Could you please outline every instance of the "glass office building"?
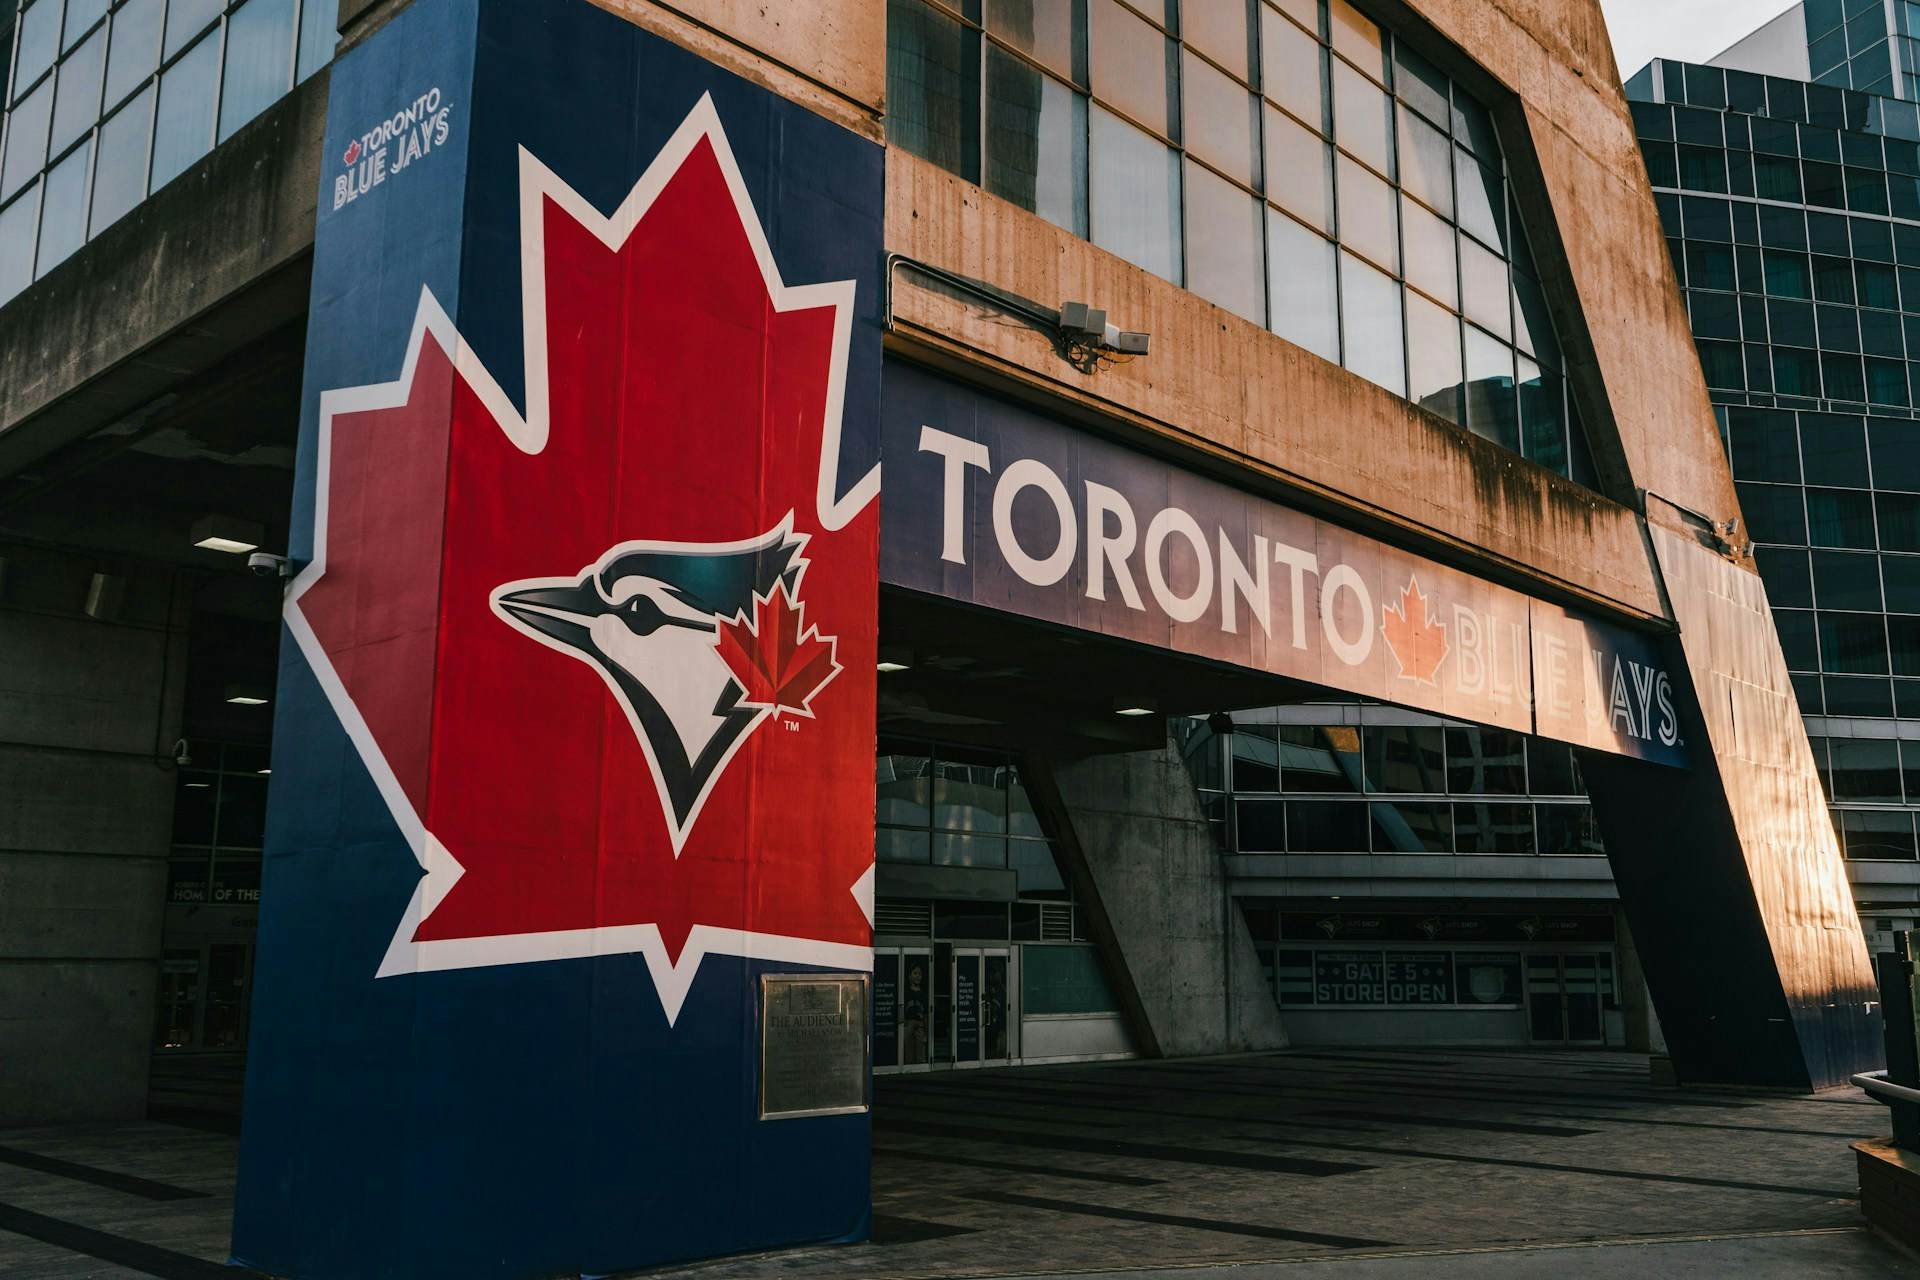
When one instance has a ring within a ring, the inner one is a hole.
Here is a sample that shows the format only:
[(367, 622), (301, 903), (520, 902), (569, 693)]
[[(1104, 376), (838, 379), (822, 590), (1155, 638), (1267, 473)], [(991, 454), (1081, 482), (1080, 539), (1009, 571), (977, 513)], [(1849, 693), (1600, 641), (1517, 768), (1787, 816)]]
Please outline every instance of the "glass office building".
[[(1920, 797), (1920, 107), (1890, 97), (1742, 70), (1658, 60), (1627, 82), (1634, 121), (1777, 626), (1869, 933), (1910, 925), (1917, 881), (1914, 819)], [(1810, 28), (1816, 13), (1841, 6), (1806, 5)]]

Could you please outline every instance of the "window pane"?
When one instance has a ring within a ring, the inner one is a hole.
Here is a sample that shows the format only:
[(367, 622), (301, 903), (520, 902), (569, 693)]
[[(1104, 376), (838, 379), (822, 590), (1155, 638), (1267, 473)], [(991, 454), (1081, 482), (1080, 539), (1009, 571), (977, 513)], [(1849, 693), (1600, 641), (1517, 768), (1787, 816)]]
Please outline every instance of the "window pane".
[(989, 46), (987, 58), (987, 139), (986, 188), (1083, 237), (1088, 233), (1086, 98), (1005, 53)]
[(1899, 811), (1842, 810), (1840, 815), (1844, 830), (1846, 856), (1851, 859), (1882, 859), (1912, 861), (1916, 857), (1911, 813)]
[(1381, 79), (1384, 67), (1382, 35), (1378, 26), (1357, 11), (1345, 0), (1330, 0), (1328, 12), (1331, 41), (1334, 49), (1353, 62), (1375, 80)]
[(1462, 288), (1465, 314), (1468, 318), (1502, 338), (1510, 335), (1508, 270), (1506, 262), (1471, 240), (1462, 239), (1460, 243)]
[(290, 86), (294, 35), (294, 0), (247, 0), (228, 20), (226, 67), (221, 96), (219, 137), (224, 140), (287, 92)]
[(1540, 853), (1550, 855), (1600, 855), (1605, 853), (1590, 805), (1544, 804), (1536, 806)]
[(1336, 160), (1340, 239), (1343, 247), (1361, 253), (1391, 273), (1398, 273), (1400, 264), (1395, 194), (1390, 186), (1342, 154)]
[(1457, 266), (1455, 251), (1457, 237), (1453, 227), (1419, 205), (1403, 197), (1401, 207), (1405, 260), (1405, 274), (1408, 281), (1450, 308), (1458, 308)]
[(63, 48), (70, 48), (105, 14), (109, 6), (108, 0), (68, 0), (62, 43)]
[(1468, 153), (1456, 148), (1454, 155), (1459, 221), (1463, 228), (1490, 246), (1504, 247), (1504, 218), (1505, 200), (1503, 180), (1497, 171), (1478, 164)]
[(1155, 139), (1096, 106), (1091, 109), (1091, 222), (1094, 242), (1141, 267), (1176, 283), (1181, 283), (1179, 173), (1177, 153)]
[(1300, 119), (1317, 128), (1324, 128), (1323, 81), (1325, 73), (1325, 54), (1317, 41), (1277, 13), (1262, 6), (1262, 82), (1265, 95)]
[(1262, 263), (1262, 202), (1190, 161), (1186, 167), (1187, 286), (1195, 292), (1257, 324), (1265, 323), (1265, 276)]
[(39, 246), (35, 274), (38, 279), (67, 258), (84, 240), (87, 189), (92, 143), (84, 143), (48, 172), (44, 190)]
[(1452, 851), (1452, 813), (1450, 804), (1443, 801), (1401, 801), (1397, 802), (1375, 802), (1370, 805), (1374, 852), (1445, 853)]
[(1565, 379), (1559, 374), (1544, 370), (1523, 357), (1516, 360), (1522, 425), (1522, 443), (1525, 456), (1562, 475), (1568, 474), (1570, 464), (1565, 396)]
[(1278, 335), (1330, 361), (1339, 361), (1339, 334), (1333, 245), (1279, 212), (1269, 209), (1267, 216), (1270, 311), (1269, 327)]
[(50, 78), (10, 112), (4, 168), (0, 170), (0, 200), (9, 197), (36, 174), (46, 159), (46, 144), (53, 94), (53, 83)]
[(889, 141), (971, 181), (978, 176), (977, 40), (958, 23), (937, 14), (917, 0), (889, 0), (887, 38), (887, 130)]
[[(105, 97), (108, 105), (118, 102), (153, 71), (158, 64), (164, 0), (131, 0), (114, 14), (111, 30)], [(318, 0), (317, 8), (326, 9), (325, 0)]]
[(1870, 549), (1875, 547), (1875, 531), (1871, 498), (1864, 492), (1835, 489), (1807, 488), (1808, 538), (1812, 546)]
[(96, 234), (116, 220), (139, 202), (146, 190), (146, 170), (154, 92), (150, 86), (105, 123), (100, 132), (88, 235)]
[(303, 81), (332, 59), (337, 42), (338, 5), (331, 0), (302, 0), (296, 82)]
[(1332, 80), (1334, 96), (1335, 140), (1344, 149), (1374, 169), (1389, 176), (1393, 174), (1389, 96), (1372, 81), (1365, 78), (1344, 62), (1337, 59), (1333, 63)]
[(225, 4), (225, 0), (169, 0), (165, 30), (165, 56), (170, 58), (187, 44), (220, 14)]
[(1248, 77), (1250, 48), (1248, 25), (1249, 6), (1246, 0), (1212, 0), (1198, 4), (1188, 3), (1181, 6), (1182, 36), (1185, 42), (1202, 51), (1241, 78)]
[(876, 761), (876, 819), (878, 823), (922, 827), (929, 825), (931, 807), (931, 758), (922, 747), (890, 745), (883, 740)]
[(1453, 217), (1451, 150), (1445, 135), (1402, 107), (1399, 113), (1399, 136), (1400, 178), (1405, 189), (1447, 217)]
[(1510, 450), (1520, 451), (1520, 438), (1516, 393), (1514, 355), (1512, 349), (1469, 324), (1466, 329), (1467, 427), (1476, 433)]
[(1515, 269), (1512, 281), (1514, 307), (1515, 343), (1521, 350), (1536, 357), (1549, 368), (1561, 369), (1562, 362), (1558, 344), (1542, 288), (1538, 283)]
[(1364, 765), (1367, 788), (1372, 792), (1442, 794), (1446, 789), (1443, 731), (1437, 727), (1391, 726), (1367, 725), (1364, 734)]
[(1534, 852), (1533, 806), (1521, 803), (1497, 803), (1478, 802), (1454, 804), (1454, 821), (1456, 846), (1459, 853), (1508, 854), (1529, 854)]
[(1835, 738), (1831, 742), (1833, 799), (1894, 803), (1902, 802), (1901, 779), (1897, 741), (1886, 739)]
[(61, 0), (38, 0), (21, 15), (18, 23), (19, 41), (12, 85), (15, 93), (21, 87), (29, 84), (52, 64), (57, 51), (62, 13)]
[(1189, 52), (1183, 59), (1183, 80), (1185, 97), (1184, 132), (1189, 152), (1249, 186), (1258, 183), (1260, 165), (1256, 135), (1258, 101), (1251, 93)]
[(1270, 200), (1324, 231), (1332, 231), (1332, 150), (1320, 137), (1269, 106), (1265, 110), (1265, 189)]
[(38, 222), (40, 188), (37, 184), (0, 212), (0, 306), (10, 300), (31, 281), (35, 238)]
[(1309, 726), (1301, 725), (1282, 725), (1277, 728), (1281, 759), (1283, 789), (1290, 793), (1311, 792), (1353, 793), (1361, 790), (1360, 732), (1356, 727), (1344, 725)]
[(217, 34), (199, 43), (161, 77), (149, 190), (158, 190), (205, 154), (211, 146), (219, 47)]
[(1236, 848), (1242, 852), (1283, 852), (1286, 848), (1284, 803), (1278, 800), (1237, 800), (1234, 807), (1237, 836)]
[(1406, 311), (1409, 378), (1409, 399), (1457, 424), (1464, 424), (1464, 411), (1461, 403), (1462, 387), (1461, 326), (1457, 315), (1411, 292), (1406, 295)]
[(1510, 731), (1471, 727), (1446, 729), (1449, 790), (1456, 793), (1473, 793), (1521, 795), (1526, 793), (1524, 736)]
[(1237, 725), (1231, 739), (1232, 767), (1232, 787), (1237, 792), (1277, 792), (1279, 788), (1279, 747), (1277, 730), (1274, 726), (1256, 725)]
[(1177, 46), (1149, 24), (1113, 0), (1089, 0), (1091, 86), (1096, 95), (1154, 131), (1170, 137), (1177, 137), (1178, 119), (1174, 96), (1175, 65), (1173, 54)]
[(1400, 288), (1396, 282), (1344, 251), (1340, 255), (1341, 303), (1340, 312), (1346, 368), (1398, 395), (1405, 395)]
[(101, 90), (106, 48), (106, 32), (101, 28), (65, 58), (60, 66), (49, 150), (57, 153), (91, 127), (99, 118)]
[(1293, 801), (1286, 802), (1288, 833), (1287, 848), (1290, 853), (1364, 852), (1368, 850), (1369, 806), (1364, 803), (1345, 801)]
[(1085, 82), (1074, 27), (1075, 5), (1054, 0), (986, 0), (984, 18), (986, 28), (1009, 44), (1072, 80)]

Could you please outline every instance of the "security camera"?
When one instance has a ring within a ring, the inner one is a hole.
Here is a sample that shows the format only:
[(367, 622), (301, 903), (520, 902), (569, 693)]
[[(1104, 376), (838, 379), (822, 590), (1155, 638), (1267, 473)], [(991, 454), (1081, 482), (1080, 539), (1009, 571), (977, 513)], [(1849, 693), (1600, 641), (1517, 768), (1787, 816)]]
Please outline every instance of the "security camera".
[(275, 577), (285, 578), (291, 575), (291, 564), (287, 557), (270, 553), (256, 551), (247, 556), (247, 567), (254, 576), (266, 578)]

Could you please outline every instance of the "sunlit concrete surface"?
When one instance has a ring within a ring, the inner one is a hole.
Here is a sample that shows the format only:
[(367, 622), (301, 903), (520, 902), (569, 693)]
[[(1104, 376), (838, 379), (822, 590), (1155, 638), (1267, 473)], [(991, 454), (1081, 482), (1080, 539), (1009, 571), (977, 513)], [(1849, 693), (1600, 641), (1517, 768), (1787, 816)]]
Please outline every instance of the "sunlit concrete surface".
[[(875, 1241), (724, 1260), (670, 1272), (708, 1278), (997, 1276), (1097, 1273), (1236, 1277), (1591, 1276), (1688, 1274), (1916, 1276), (1920, 1270), (1861, 1230), (1849, 1141), (1886, 1130), (1886, 1113), (1855, 1090), (1809, 1095), (1650, 1086), (1644, 1057), (1610, 1053), (1367, 1048), (882, 1077), (875, 1088)], [(224, 1267), (237, 1139), (235, 1062), (205, 1076), (170, 1070), (149, 1121), (19, 1129), (0, 1133), (0, 1274), (9, 1280), (152, 1276), (190, 1279), (247, 1274)]]

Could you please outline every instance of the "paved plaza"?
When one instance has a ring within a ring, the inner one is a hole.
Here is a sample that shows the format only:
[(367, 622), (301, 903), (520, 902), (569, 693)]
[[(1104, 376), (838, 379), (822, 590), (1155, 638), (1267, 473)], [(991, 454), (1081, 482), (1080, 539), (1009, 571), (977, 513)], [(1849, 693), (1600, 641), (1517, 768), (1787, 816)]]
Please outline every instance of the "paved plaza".
[[(1815, 1096), (1650, 1086), (1645, 1058), (1624, 1053), (1315, 1048), (1235, 1058), (1064, 1065), (884, 1078), (876, 1084), (873, 1242), (861, 1246), (799, 1249), (656, 1272), (715, 1280), (1102, 1275), (1359, 1280), (1430, 1276), (1884, 1276), (1920, 1278), (1920, 1268), (1861, 1228), (1849, 1141), (1886, 1131), (1887, 1113), (1854, 1090)], [(152, 1122), (13, 1130), (0, 1135), (0, 1275), (12, 1280), (155, 1276), (187, 1280), (244, 1275), (225, 1266), (237, 1128), (223, 1088), (173, 1079)]]

